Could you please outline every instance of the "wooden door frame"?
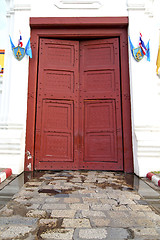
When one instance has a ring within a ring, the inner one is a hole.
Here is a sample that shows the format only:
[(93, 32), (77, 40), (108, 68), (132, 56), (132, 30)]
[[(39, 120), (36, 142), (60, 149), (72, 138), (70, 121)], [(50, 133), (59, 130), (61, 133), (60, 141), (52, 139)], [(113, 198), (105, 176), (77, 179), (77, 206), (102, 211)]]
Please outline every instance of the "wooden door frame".
[(31, 37), (31, 42), (32, 52), (33, 58), (29, 62), (29, 69), (28, 92), (27, 115), (26, 137), (25, 162), (25, 171), (34, 171), (35, 141), (36, 106), (37, 96), (38, 66), (39, 48), (39, 44), (40, 38), (70, 39), (81, 40), (101, 39), (105, 38), (114, 37), (118, 37), (120, 45), (120, 66), (121, 88), (122, 117), (123, 144), (124, 168), (124, 172), (133, 172), (133, 163), (132, 140), (131, 114), (130, 91), (129, 69), (128, 54), (128, 17), (57, 17), (43, 18), (30, 17)]

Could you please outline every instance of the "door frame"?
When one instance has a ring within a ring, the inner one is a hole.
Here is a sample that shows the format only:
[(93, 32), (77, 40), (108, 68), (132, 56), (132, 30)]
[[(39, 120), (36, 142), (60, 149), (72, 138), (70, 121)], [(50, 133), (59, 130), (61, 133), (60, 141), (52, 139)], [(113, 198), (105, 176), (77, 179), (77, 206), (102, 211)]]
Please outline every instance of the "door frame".
[(37, 92), (38, 70), (39, 46), (40, 38), (68, 39), (69, 40), (88, 40), (110, 38), (117, 37), (119, 38), (120, 60), (120, 68), (121, 90), (122, 118), (123, 149), (124, 172), (133, 172), (133, 163), (132, 140), (131, 114), (130, 91), (129, 67), (128, 52), (128, 17), (48, 17), (30, 17), (31, 37), (32, 57), (29, 61), (28, 95), (27, 110), (26, 142), (25, 157), (25, 162), (24, 171), (34, 171), (35, 143), (36, 112)]

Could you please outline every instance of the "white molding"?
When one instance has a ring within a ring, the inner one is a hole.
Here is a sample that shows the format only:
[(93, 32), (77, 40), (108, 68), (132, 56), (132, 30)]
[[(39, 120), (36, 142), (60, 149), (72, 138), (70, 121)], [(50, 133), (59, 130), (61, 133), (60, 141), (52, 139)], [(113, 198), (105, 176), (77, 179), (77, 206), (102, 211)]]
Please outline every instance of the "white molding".
[(135, 131), (137, 142), (137, 156), (140, 157), (151, 157), (155, 158), (156, 157), (160, 158), (160, 127), (158, 126), (137, 126), (139, 127), (135, 127)]
[(0, 123), (0, 130), (4, 130), (2, 129), (9, 130), (16, 130), (20, 129), (23, 130), (24, 129), (24, 125), (22, 124), (13, 124), (7, 123), (9, 124), (5, 123)]
[(145, 131), (154, 132), (160, 132), (160, 127), (158, 126), (135, 126), (135, 131), (138, 132), (136, 131), (141, 132)]
[(158, 158), (159, 160), (160, 156), (160, 144), (158, 142), (154, 141), (155, 142), (151, 141), (139, 141), (138, 146), (138, 151), (137, 156), (140, 157)]
[(13, 8), (10, 8), (6, 13), (6, 17), (11, 17), (11, 14), (12, 16), (15, 12)]
[(127, 6), (127, 10), (142, 10), (140, 11), (145, 10), (145, 2), (144, 1), (136, 0), (128, 0)]
[(7, 9), (6, 16), (6, 17), (10, 17), (11, 15), (15, 14), (16, 11), (31, 11), (31, 5), (29, 4), (15, 4), (15, 5), (8, 10)]
[(31, 9), (31, 5), (29, 4), (15, 4), (14, 7), (14, 11), (30, 11)]
[(55, 0), (54, 3), (55, 6), (60, 9), (99, 9), (102, 5), (101, 1), (99, 0)]
[(145, 10), (145, 15), (146, 13), (149, 17), (153, 17), (153, 4), (154, 0), (148, 0), (146, 1)]
[(25, 146), (24, 141), (24, 136), (25, 132), (24, 130), (24, 126), (20, 124), (0, 124), (0, 164), (1, 168), (11, 168), (13, 173), (18, 174), (20, 174), (24, 169), (24, 151), (25, 153), (24, 146)]
[(153, 17), (153, 4), (154, 0), (146, 0), (144, 1), (140, 0), (142, 1), (138, 0), (128, 0), (127, 6), (127, 10), (130, 11), (130, 10), (135, 11), (144, 11), (146, 15), (147, 14), (149, 17)]
[(20, 155), (21, 153), (21, 141), (22, 129), (18, 128), (20, 129), (12, 128), (13, 129), (0, 128), (0, 155), (2, 158), (2, 155)]
[(134, 166), (134, 171), (137, 175), (141, 177), (145, 177), (147, 173), (151, 171), (155, 171), (159, 169), (160, 153), (160, 127), (158, 126), (135, 126), (134, 131), (136, 138), (136, 154), (137, 158), (135, 159)]

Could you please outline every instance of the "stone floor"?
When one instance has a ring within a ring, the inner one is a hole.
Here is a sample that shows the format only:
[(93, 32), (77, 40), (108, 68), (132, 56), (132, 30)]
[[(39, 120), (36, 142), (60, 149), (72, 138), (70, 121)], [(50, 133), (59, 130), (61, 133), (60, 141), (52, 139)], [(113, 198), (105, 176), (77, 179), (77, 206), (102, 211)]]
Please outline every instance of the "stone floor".
[[(132, 176), (119, 173), (100, 171), (61, 171), (59, 172), (41, 172), (38, 176), (32, 177), (26, 182), (18, 193), (13, 196), (12, 200), (7, 203), (0, 211), (0, 239), (19, 239), (38, 240), (42, 239), (69, 240), (101, 240), (113, 239), (111, 240), (128, 239), (147, 240), (149, 239), (156, 240), (160, 239), (160, 216), (157, 209), (152, 208), (148, 201), (151, 197), (150, 193), (154, 195), (158, 199), (160, 199), (160, 194), (153, 190), (151, 193), (147, 188), (143, 187), (139, 190), (135, 183), (136, 178)], [(141, 185), (146, 184), (142, 180)]]

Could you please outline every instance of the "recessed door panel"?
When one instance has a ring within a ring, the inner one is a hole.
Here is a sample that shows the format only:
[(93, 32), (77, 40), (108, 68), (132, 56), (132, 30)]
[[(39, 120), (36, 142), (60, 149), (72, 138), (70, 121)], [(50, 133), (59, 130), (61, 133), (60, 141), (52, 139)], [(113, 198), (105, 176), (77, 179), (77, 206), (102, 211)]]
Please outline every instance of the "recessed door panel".
[(73, 102), (71, 101), (62, 101), (44, 100), (43, 105), (42, 127), (42, 148), (43, 146), (42, 153), (43, 153), (41, 161), (45, 161), (43, 162), (50, 161), (56, 161), (56, 162), (60, 161), (62, 162), (66, 161), (70, 161), (74, 162), (73, 156), (73, 137), (74, 139), (73, 132)]
[(92, 71), (84, 71), (84, 91), (90, 92), (94, 92), (96, 88), (96, 91), (101, 93), (105, 91), (106, 92), (114, 92), (116, 87), (115, 80), (114, 71), (112, 70), (94, 70), (96, 71), (90, 70)]
[(92, 162), (90, 161), (97, 162), (117, 162), (117, 155), (115, 149), (117, 138), (116, 140), (115, 111), (115, 104), (114, 100), (94, 100), (90, 101), (86, 101), (84, 104), (84, 109), (85, 113), (84, 118), (85, 122), (84, 123), (84, 150), (85, 152), (84, 157), (84, 161), (87, 162)]
[(44, 73), (45, 85), (43, 90), (48, 93), (51, 94), (53, 94), (53, 90), (54, 88), (54, 92), (60, 92), (65, 91), (72, 94), (74, 91), (74, 70), (73, 72), (71, 71), (61, 70), (57, 71), (55, 70), (51, 70), (45, 69)]

